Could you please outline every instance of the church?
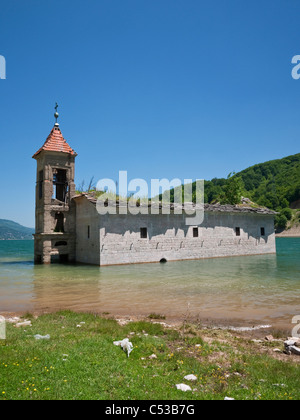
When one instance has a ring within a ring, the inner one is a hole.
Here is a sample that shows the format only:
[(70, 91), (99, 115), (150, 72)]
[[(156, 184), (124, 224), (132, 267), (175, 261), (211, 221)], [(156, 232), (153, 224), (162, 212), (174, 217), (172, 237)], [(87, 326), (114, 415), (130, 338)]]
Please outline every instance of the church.
[(56, 109), (56, 122), (44, 144), (33, 156), (37, 163), (35, 220), (36, 224), (34, 239), (35, 246), (34, 253), (36, 264), (66, 263), (80, 263), (101, 266), (140, 263), (152, 263), (209, 258), (269, 254), (276, 253), (274, 225), (275, 212), (265, 208), (254, 208), (249, 205), (234, 206), (230, 205), (205, 205), (203, 223), (199, 226), (185, 225), (185, 214), (178, 214), (171, 208), (170, 214), (165, 214), (161, 211), (156, 214), (125, 214), (119, 211), (114, 214), (101, 215), (97, 210), (97, 200), (86, 194), (76, 194), (75, 181), (75, 160), (77, 155), (64, 138), (57, 122), (58, 114)]

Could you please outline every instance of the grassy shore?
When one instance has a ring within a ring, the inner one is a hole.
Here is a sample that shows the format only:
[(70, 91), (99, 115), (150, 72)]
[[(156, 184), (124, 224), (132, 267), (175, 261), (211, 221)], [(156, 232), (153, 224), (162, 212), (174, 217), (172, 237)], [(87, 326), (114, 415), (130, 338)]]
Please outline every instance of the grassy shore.
[[(160, 323), (154, 323), (153, 320), (132, 322), (122, 327), (117, 321), (96, 315), (65, 311), (52, 314), (42, 315), (36, 318), (27, 314), (26, 319), (32, 319), (32, 326), (17, 328), (11, 324), (7, 324), (7, 340), (0, 340), (0, 400), (155, 400), (210, 400), (228, 397), (245, 400), (298, 400), (300, 396), (300, 370), (299, 359), (274, 352), (274, 348), (280, 346), (276, 341), (257, 344), (248, 337), (243, 337), (234, 332), (224, 330), (204, 329), (199, 325), (184, 325), (180, 328), (167, 328)], [(112, 342), (129, 337), (134, 347), (130, 357)], [(193, 391), (183, 392), (176, 389), (176, 384), (189, 384)], [(191, 383), (183, 378), (191, 373), (197, 376), (197, 380)], [(33, 337), (37, 334), (50, 336), (50, 340), (37, 340)]]

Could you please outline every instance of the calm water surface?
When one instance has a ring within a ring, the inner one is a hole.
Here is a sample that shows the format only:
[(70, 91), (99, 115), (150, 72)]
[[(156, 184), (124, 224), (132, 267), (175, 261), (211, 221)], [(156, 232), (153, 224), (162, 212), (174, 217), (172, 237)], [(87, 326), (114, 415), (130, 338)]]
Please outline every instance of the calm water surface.
[(292, 317), (300, 314), (299, 299), (300, 293), (300, 238), (277, 238), (277, 255), (240, 257), (159, 264), (132, 265), (115, 267), (67, 266), (62, 265), (42, 266), (33, 266), (33, 241), (0, 241), (0, 315), (7, 312), (44, 311), (64, 309), (106, 312), (116, 315), (147, 315), (153, 312), (176, 318), (181, 318), (188, 313), (203, 320), (210, 319), (226, 321), (235, 320), (243, 325), (255, 323), (291, 328)]

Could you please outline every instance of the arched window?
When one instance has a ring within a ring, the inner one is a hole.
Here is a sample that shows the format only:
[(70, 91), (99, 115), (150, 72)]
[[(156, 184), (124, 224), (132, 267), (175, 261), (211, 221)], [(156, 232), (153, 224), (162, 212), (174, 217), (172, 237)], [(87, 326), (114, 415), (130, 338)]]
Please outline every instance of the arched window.
[(53, 172), (53, 198), (58, 200), (65, 203), (68, 190), (67, 175), (67, 174), (66, 170), (56, 169)]

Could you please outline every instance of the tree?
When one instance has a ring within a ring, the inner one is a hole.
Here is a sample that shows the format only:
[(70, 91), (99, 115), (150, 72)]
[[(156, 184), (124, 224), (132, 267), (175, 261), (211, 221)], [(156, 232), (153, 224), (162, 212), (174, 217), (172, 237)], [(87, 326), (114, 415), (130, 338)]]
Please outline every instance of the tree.
[(223, 204), (229, 204), (233, 205), (240, 204), (243, 192), (244, 186), (242, 179), (233, 172), (229, 174), (225, 185), (223, 188), (223, 193), (221, 193), (220, 198), (220, 203)]
[(293, 215), (292, 210), (289, 208), (284, 208), (284, 209), (280, 211), (281, 215), (284, 215), (287, 219), (288, 220), (290, 221), (292, 219)]
[(275, 226), (276, 230), (280, 229), (281, 230), (285, 230), (287, 228), (288, 220), (285, 215), (281, 214), (275, 217)]

